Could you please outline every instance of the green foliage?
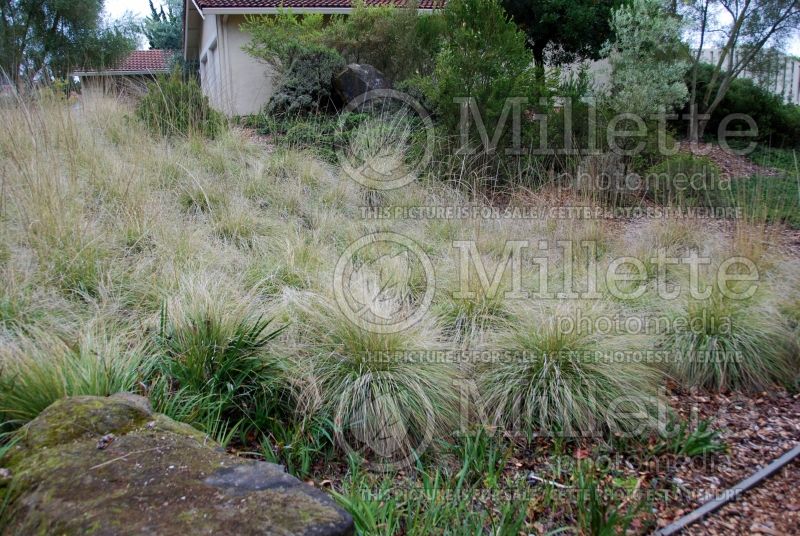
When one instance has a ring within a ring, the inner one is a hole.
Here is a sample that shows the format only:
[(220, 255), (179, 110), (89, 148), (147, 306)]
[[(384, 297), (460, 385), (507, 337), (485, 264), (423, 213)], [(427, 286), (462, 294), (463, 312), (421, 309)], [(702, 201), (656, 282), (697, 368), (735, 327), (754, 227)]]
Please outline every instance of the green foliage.
[(725, 452), (726, 447), (719, 437), (719, 432), (711, 428), (710, 420), (703, 420), (698, 423), (696, 428), (690, 430), (688, 425), (684, 420), (677, 425), (673, 421), (668, 424), (666, 431), (666, 437), (654, 447), (654, 453), (658, 455), (668, 453), (683, 456), (693, 457), (716, 453)]
[(735, 389), (749, 391), (759, 391), (776, 384), (791, 384), (796, 364), (796, 342), (793, 334), (780, 317), (768, 304), (760, 303), (757, 297), (749, 299), (735, 299), (724, 295), (713, 285), (711, 295), (707, 300), (691, 300), (675, 314), (682, 317), (687, 327), (682, 329), (674, 328), (662, 336), (661, 347), (671, 352), (670, 372), (683, 386), (690, 387), (694, 386), (716, 390)]
[(440, 46), (444, 20), (439, 13), (421, 16), (417, 12), (419, 2), (412, 2), (402, 7), (390, 6), (368, 7), (360, 0), (353, 3), (353, 11), (346, 16), (335, 17), (325, 30), (323, 40), (328, 45), (338, 50), (349, 63), (364, 63), (372, 65), (393, 81), (401, 81), (413, 76), (428, 75), (433, 71), (436, 55)]
[(151, 13), (150, 16), (145, 18), (142, 24), (142, 31), (148, 40), (151, 49), (179, 50), (183, 48), (182, 37), (183, 37), (182, 18), (183, 3), (179, 0), (167, 0), (166, 4), (167, 8), (165, 12), (163, 4), (158, 10), (155, 7), (152, 0), (148, 0)]
[(336, 51), (322, 47), (317, 47), (298, 55), (283, 74), (280, 84), (273, 95), (267, 106), (268, 112), (275, 114), (285, 114), (294, 115), (299, 114), (318, 113), (331, 107), (333, 99), (332, 81), (334, 76), (344, 68), (344, 60)]
[(333, 304), (321, 298), (301, 304), (301, 317), (297, 324), (302, 327), (301, 338), (307, 341), (302, 349), (319, 390), (321, 414), (338, 423), (344, 438), (379, 446), (372, 449), (376, 452), (385, 446), (390, 454), (404, 457), (414, 455), (414, 448), (435, 437), (443, 437), (452, 432), (456, 421), (458, 400), (454, 383), (457, 371), (453, 363), (427, 359), (414, 359), (415, 353), (433, 351), (439, 346), (437, 332), (423, 322), (401, 333), (375, 333), (357, 326)]
[[(576, 318), (576, 311), (567, 309), (549, 310), (543, 309), (533, 314), (524, 312), (509, 322), (507, 328), (497, 334), (491, 345), (501, 357), (478, 365), (476, 370), (479, 390), (487, 416), (506, 428), (525, 434), (542, 433), (566, 437), (612, 432), (617, 433), (646, 430), (652, 427), (655, 421), (657, 375), (647, 364), (628, 360), (607, 360), (603, 356), (613, 355), (617, 351), (631, 351), (635, 342), (620, 336), (602, 336), (583, 329), (563, 330), (560, 318)], [(601, 313), (590, 309), (581, 312), (584, 317)]]
[(97, 68), (114, 64), (135, 48), (135, 25), (127, 21), (119, 21), (113, 25), (105, 24), (102, 19), (103, 0), (78, 0), (74, 1), (52, 0), (19, 0), (0, 4), (0, 70), (13, 79), (19, 78), (27, 82), (44, 79), (49, 77), (62, 78), (67, 76), (74, 67)]
[(18, 332), (13, 342), (5, 345), (0, 353), (0, 362), (2, 369), (0, 376), (0, 424), (15, 428), (33, 419), (51, 404), (62, 397), (82, 395), (107, 396), (118, 392), (134, 390), (141, 378), (145, 367), (144, 350), (141, 346), (133, 345), (122, 336), (118, 326), (99, 327), (90, 326), (75, 340), (66, 340), (54, 335), (33, 329)]
[(645, 507), (645, 501), (632, 495), (628, 498), (620, 497), (618, 491), (604, 481), (603, 476), (591, 461), (586, 460), (579, 463), (576, 467), (573, 477), (574, 483), (577, 489), (577, 528), (580, 534), (595, 536), (613, 536), (626, 533), (634, 518)]
[(461, 489), (456, 485), (457, 478), (439, 465), (428, 471), (418, 471), (413, 479), (397, 475), (390, 475), (376, 479), (351, 460), (349, 471), (340, 488), (330, 491), (337, 502), (352, 515), (358, 534), (389, 536), (399, 534), (422, 536), (433, 534), (492, 534), (500, 536), (514, 536), (523, 532), (530, 494), (527, 484), (507, 483), (500, 494), (504, 497), (495, 501), (488, 497), (485, 488), (465, 486)]
[(587, 58), (596, 59), (604, 42), (613, 34), (609, 25), (611, 10), (621, 5), (623, 0), (541, 0), (534, 2), (527, 0), (502, 0), (502, 4), (515, 23), (525, 32), (538, 67), (543, 68), (546, 52), (550, 62), (555, 65), (568, 63)]
[(262, 442), (262, 451), (266, 460), (271, 462), (285, 465), (289, 473), (301, 479), (308, 477), (311, 473), (315, 462), (330, 455), (333, 450), (334, 440), (330, 433), (334, 426), (332, 422), (321, 419), (304, 419), (298, 423), (288, 423), (284, 426), (276, 426)]
[[(716, 136), (721, 120), (733, 114), (745, 114), (755, 119), (759, 135), (754, 139), (766, 142), (775, 147), (800, 147), (800, 106), (784, 103), (781, 97), (756, 85), (752, 80), (745, 78), (736, 78), (732, 82), (729, 89), (713, 112), (706, 127), (707, 135)], [(715, 68), (707, 64), (700, 64), (698, 70), (698, 95), (706, 93)], [(747, 131), (750, 127), (742, 121), (732, 121), (726, 127), (727, 131), (741, 129)], [(687, 76), (687, 83), (690, 82), (691, 72)], [(688, 106), (683, 110), (684, 114), (688, 113)], [(685, 121), (680, 126), (685, 127)]]
[(797, 173), (789, 176), (777, 177), (756, 176), (734, 180), (731, 184), (731, 196), (743, 212), (743, 216), (750, 221), (759, 222), (780, 222), (794, 229), (800, 229), (800, 184)]
[(275, 115), (267, 113), (262, 114), (248, 118), (247, 124), (257, 129), (260, 134), (271, 136), (277, 145), (291, 148), (308, 150), (312, 151), (328, 162), (334, 163), (338, 161), (336, 149), (348, 141), (353, 132), (371, 116), (365, 113), (352, 113), (347, 115), (341, 124), (337, 117), (324, 114), (316, 114), (293, 116), (286, 114)]
[(196, 80), (192, 78), (184, 79), (179, 71), (175, 70), (168, 76), (162, 76), (148, 85), (148, 92), (139, 102), (136, 109), (136, 114), (153, 132), (166, 136), (185, 136), (200, 135), (213, 139), (224, 130), (226, 123), (223, 115), (213, 109)]
[(659, 164), (649, 169), (644, 176), (646, 194), (651, 200), (666, 206), (691, 207), (716, 207), (729, 205), (731, 200), (731, 184), (726, 180), (721, 178), (719, 168), (708, 158), (684, 154), (680, 154), (668, 158)]
[(629, 5), (623, 5), (612, 11), (611, 23), (615, 38), (603, 48), (603, 54), (607, 56), (612, 67), (610, 105), (617, 113), (632, 113), (644, 118), (664, 110), (668, 113), (686, 102), (689, 93), (683, 78), (689, 67), (687, 52), (681, 41), (682, 26), (680, 19), (667, 15), (660, 0), (635, 0)]
[(243, 31), (251, 34), (251, 40), (243, 49), (256, 58), (262, 59), (268, 62), (280, 73), (285, 73), (292, 65), (296, 59), (320, 47), (321, 43), (324, 19), (321, 14), (311, 14), (295, 15), (289, 10), (284, 10), (274, 16), (257, 16), (247, 17), (242, 27)]
[(475, 99), (488, 131), (493, 132), (509, 97), (530, 97), (535, 86), (531, 64), (531, 56), (525, 45), (525, 36), (507, 17), (503, 9), (496, 0), (453, 0), (448, 3), (444, 13), (445, 25), (445, 41), (437, 57), (434, 78), (435, 82), (432, 98), (444, 123), (455, 132), (460, 123), (461, 105), (454, 103), (454, 98), (463, 97)]
[(481, 427), (477, 432), (463, 435), (460, 439), (458, 454), (461, 461), (461, 467), (455, 476), (457, 488), (477, 485), (492, 489), (496, 488), (500, 484), (506, 464), (511, 454), (511, 450), (505, 443), (501, 434), (492, 434)]
[(251, 316), (243, 310), (221, 311), (210, 302), (206, 305), (178, 312), (180, 317), (171, 322), (166, 307), (162, 312), (158, 347), (163, 356), (158, 368), (172, 390), (167, 396), (160, 394), (162, 404), (175, 410), (180, 403), (169, 399), (188, 400), (189, 404), (183, 407), (195, 420), (192, 424), (197, 424), (221, 440), (234, 427), (261, 430), (270, 425), (274, 417), (282, 412), (281, 401), (284, 396), (280, 361), (265, 350), (268, 343), (281, 333), (283, 328), (275, 328), (271, 319)]
[(295, 15), (288, 10), (271, 17), (248, 17), (241, 29), (251, 34), (251, 40), (243, 49), (253, 56), (267, 62), (276, 70), (278, 86), (267, 108), (269, 112), (283, 114), (315, 113), (328, 108), (331, 104), (333, 76), (344, 67), (345, 62), (338, 52), (322, 43), (323, 29), (323, 16), (315, 14)]

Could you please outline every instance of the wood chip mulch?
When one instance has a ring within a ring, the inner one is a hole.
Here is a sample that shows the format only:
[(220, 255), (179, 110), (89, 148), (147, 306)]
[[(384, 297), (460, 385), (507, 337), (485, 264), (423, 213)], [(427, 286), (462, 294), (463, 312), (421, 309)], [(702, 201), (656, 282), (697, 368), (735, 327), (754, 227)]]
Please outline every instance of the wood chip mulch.
[[(672, 404), (683, 416), (694, 419), (710, 419), (713, 427), (719, 430), (729, 450), (727, 454), (714, 456), (701, 463), (688, 461), (683, 466), (677, 465), (671, 479), (683, 493), (683, 502), (676, 500), (661, 505), (657, 514), (659, 528), (665, 526), (717, 495), (724, 492), (794, 447), (800, 440), (800, 395), (791, 395), (785, 392), (771, 392), (752, 397), (740, 395), (718, 395), (699, 393), (676, 393), (671, 398)], [(780, 472), (718, 511), (687, 529), (683, 534), (800, 534), (800, 462), (796, 460)]]

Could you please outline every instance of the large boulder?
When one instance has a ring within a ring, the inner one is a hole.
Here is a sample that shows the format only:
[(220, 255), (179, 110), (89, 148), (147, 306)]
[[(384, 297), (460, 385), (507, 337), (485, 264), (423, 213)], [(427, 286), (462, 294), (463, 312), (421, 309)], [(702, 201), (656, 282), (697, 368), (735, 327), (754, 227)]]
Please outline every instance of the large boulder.
[(369, 91), (380, 89), (389, 89), (391, 86), (388, 80), (381, 72), (371, 65), (365, 64), (348, 64), (345, 69), (334, 77), (333, 84), (336, 95), (340, 98), (343, 103), (347, 104), (357, 97)]
[(230, 455), (194, 428), (152, 412), (145, 398), (127, 394), (108, 397), (70, 397), (54, 403), (21, 431), (19, 442), (0, 463), (11, 479), (0, 480), (0, 495), (10, 497), (3, 526), (4, 534), (114, 535), (137, 534), (179, 535), (269, 534), (274, 535), (352, 535), (353, 520), (324, 493), (285, 473), (280, 465), (244, 460)]

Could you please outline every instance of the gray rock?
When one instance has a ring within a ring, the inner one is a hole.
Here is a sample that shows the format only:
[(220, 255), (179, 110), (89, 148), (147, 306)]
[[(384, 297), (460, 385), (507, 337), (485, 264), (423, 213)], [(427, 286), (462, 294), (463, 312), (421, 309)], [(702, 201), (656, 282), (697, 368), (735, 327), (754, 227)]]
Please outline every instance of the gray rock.
[(384, 75), (378, 70), (372, 66), (367, 64), (348, 64), (344, 71), (334, 77), (333, 84), (336, 95), (346, 104), (361, 95), (369, 91), (379, 89), (389, 89), (391, 85)]
[[(145, 399), (131, 395), (110, 397), (72, 397), (56, 402), (22, 430), (20, 441), (0, 463), (13, 475), (8, 487), (15, 492), (4, 514), (3, 534), (117, 535), (151, 534), (180, 536), (242, 534), (337, 536), (353, 534), (353, 520), (324, 493), (285, 473), (281, 465), (249, 461), (228, 455), (214, 442), (193, 428), (152, 412)], [(97, 448), (99, 439), (113, 434), (114, 439), (102, 449)]]

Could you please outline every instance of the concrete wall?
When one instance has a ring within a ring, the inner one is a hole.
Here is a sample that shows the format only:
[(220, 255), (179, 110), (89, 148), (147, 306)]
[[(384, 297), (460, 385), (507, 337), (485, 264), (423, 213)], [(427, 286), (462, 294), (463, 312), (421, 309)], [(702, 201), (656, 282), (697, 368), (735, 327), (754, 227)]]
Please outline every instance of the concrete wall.
[(241, 26), (244, 21), (244, 16), (207, 15), (203, 23), (200, 53), (200, 64), (201, 86), (214, 107), (229, 116), (254, 114), (262, 110), (271, 97), (274, 89), (274, 70), (266, 64), (253, 58), (242, 49), (250, 40), (250, 36), (241, 30)]

